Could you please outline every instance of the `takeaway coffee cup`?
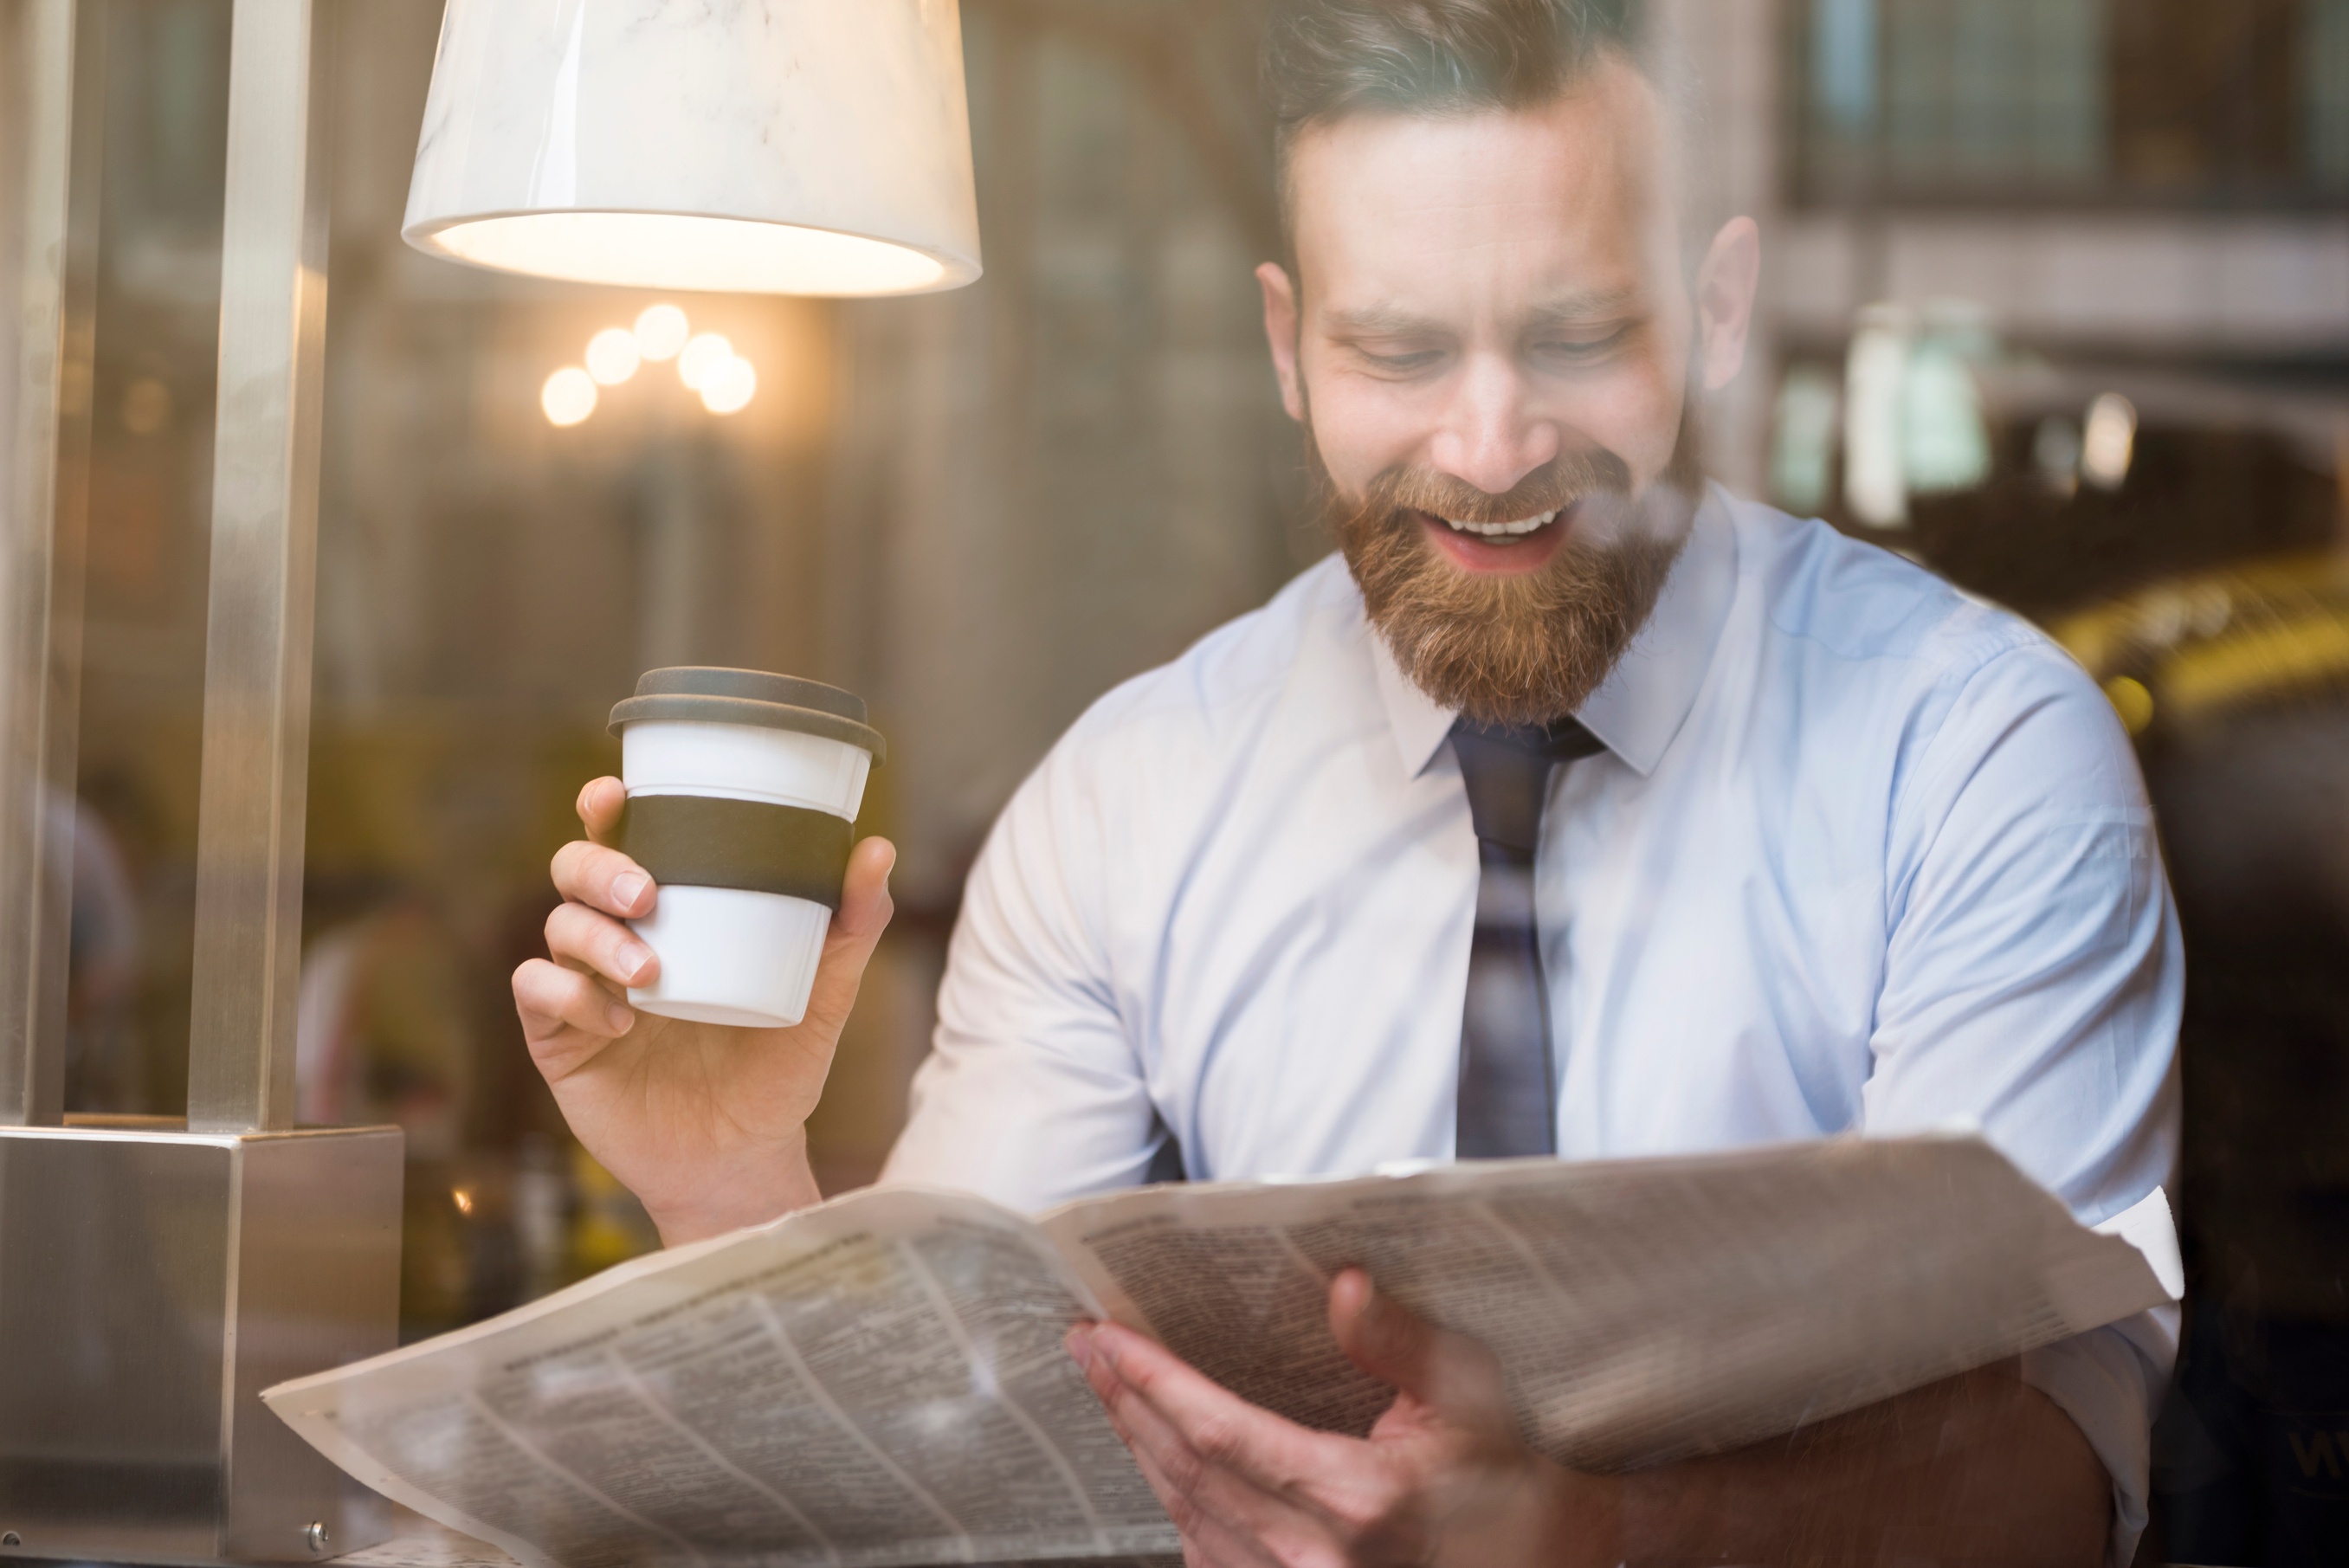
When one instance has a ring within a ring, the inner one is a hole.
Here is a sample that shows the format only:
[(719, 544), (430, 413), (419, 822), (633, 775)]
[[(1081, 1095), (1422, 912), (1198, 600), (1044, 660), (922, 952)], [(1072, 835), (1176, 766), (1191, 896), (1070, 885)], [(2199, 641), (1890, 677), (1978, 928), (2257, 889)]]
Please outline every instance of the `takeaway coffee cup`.
[(725, 668), (679, 667), (649, 671), (612, 713), (611, 728), (621, 738), (627, 803), (618, 846), (651, 875), (658, 888), (655, 913), (630, 924), (660, 959), (657, 981), (629, 992), (630, 1003), (645, 1012), (684, 1020), (749, 1026), (793, 1026), (803, 1016), (831, 918), (839, 906), (852, 832), (870, 768), (885, 755), (885, 740), (866, 724), (864, 702), (840, 688), (778, 675)]

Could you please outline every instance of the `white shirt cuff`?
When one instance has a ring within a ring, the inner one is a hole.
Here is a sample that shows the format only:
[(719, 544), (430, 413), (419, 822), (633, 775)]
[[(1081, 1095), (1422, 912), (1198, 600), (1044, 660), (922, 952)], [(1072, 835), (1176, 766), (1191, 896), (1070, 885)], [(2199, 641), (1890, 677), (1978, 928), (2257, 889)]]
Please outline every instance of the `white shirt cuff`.
[(2044, 1394), (2076, 1424), (2105, 1467), (2113, 1486), (2113, 1523), (2107, 1552), (2107, 1568), (2127, 1568), (2147, 1521), (2151, 1419), (2168, 1387), (2178, 1348), (2180, 1311), (2175, 1305), (2155, 1308), (2098, 1329), (2023, 1354), (2021, 1369), (2023, 1380)]

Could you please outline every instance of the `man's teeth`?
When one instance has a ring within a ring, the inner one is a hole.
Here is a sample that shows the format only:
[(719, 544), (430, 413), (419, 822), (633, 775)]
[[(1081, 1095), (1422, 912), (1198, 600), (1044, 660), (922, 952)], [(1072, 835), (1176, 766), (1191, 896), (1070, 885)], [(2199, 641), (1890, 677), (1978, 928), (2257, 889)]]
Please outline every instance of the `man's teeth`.
[(1510, 537), (1528, 534), (1547, 525), (1558, 516), (1558, 510), (1554, 510), (1533, 517), (1508, 522), (1483, 522), (1447, 518), (1444, 520), (1454, 530), (1489, 538)]

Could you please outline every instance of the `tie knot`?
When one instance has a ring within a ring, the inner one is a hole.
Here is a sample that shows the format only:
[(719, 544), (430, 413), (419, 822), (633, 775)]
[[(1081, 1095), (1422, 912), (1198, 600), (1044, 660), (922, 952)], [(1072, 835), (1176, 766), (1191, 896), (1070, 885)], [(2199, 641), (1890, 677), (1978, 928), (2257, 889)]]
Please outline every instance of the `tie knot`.
[(1451, 735), (1467, 791), (1475, 834), (1480, 840), (1529, 861), (1537, 847), (1540, 819), (1551, 767), (1594, 754), (1604, 747), (1578, 720), (1569, 717), (1548, 726), (1482, 726), (1461, 719)]

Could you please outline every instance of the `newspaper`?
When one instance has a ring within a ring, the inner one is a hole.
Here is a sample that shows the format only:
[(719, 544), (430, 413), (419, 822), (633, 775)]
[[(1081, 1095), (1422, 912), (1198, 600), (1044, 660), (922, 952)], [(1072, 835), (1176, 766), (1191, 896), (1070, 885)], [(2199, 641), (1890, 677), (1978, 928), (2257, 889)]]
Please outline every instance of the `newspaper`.
[(1327, 1282), (1349, 1264), (1430, 1321), (1477, 1337), (1499, 1357), (1529, 1441), (1568, 1465), (1609, 1470), (1736, 1447), (2131, 1315), (2178, 1295), (2176, 1251), (2159, 1194), (2096, 1234), (1977, 1138), (1931, 1138), (1803, 1144), (1697, 1157), (1593, 1162), (1498, 1161), (1339, 1181), (1153, 1187), (1071, 1204), (1033, 1221), (970, 1195), (909, 1188), (869, 1190), (746, 1232), (640, 1259), (485, 1324), (265, 1392), (268, 1405), (338, 1465), (398, 1501), (535, 1567), (598, 1568), (742, 1559), (844, 1568), (953, 1562), (1138, 1558), (1177, 1551), (1175, 1533), (1061, 1346), (1072, 1323), (1112, 1317), (1153, 1336), (1247, 1398), (1314, 1427), (1362, 1433), (1393, 1395), (1345, 1359), (1327, 1327)]

